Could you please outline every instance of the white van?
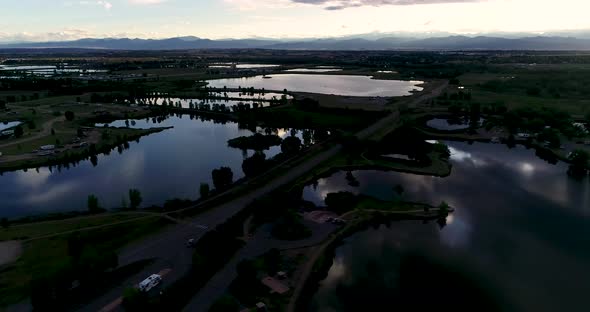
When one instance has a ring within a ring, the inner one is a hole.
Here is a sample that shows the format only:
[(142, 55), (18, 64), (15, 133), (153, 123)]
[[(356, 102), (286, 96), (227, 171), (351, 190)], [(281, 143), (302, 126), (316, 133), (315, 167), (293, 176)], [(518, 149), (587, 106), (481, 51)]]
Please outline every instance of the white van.
[(153, 274), (144, 280), (139, 284), (139, 290), (143, 292), (148, 292), (152, 289), (158, 285), (159, 285), (162, 280), (161, 276), (157, 274)]

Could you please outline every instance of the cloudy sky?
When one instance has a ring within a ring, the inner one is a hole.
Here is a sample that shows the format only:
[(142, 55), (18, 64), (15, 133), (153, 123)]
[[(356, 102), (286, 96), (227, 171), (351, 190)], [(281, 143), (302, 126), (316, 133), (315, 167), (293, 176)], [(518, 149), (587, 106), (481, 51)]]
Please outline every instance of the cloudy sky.
[(546, 31), (590, 29), (590, 1), (586, 0), (357, 0), (81, 0), (0, 0), (0, 41), (23, 41), (66, 40), (87, 37), (125, 37), (158, 38), (191, 35), (206, 38), (231, 38), (264, 37), (282, 38), (327, 37), (376, 32), (447, 32), (463, 34), (494, 32), (542, 32)]

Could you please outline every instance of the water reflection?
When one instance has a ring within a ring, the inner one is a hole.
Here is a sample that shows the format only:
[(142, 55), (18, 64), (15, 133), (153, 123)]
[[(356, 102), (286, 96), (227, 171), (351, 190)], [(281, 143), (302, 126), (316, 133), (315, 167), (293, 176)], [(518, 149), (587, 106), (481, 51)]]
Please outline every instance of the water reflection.
[[(137, 188), (142, 192), (143, 206), (160, 205), (165, 201), (176, 197), (194, 199), (198, 198), (200, 183), (208, 183), (212, 186), (211, 171), (222, 166), (228, 166), (233, 170), (235, 180), (243, 177), (242, 163), (244, 159), (253, 155), (254, 151), (248, 150), (244, 151), (228, 147), (227, 141), (236, 137), (253, 135), (253, 131), (297, 136), (307, 144), (313, 144), (314, 132), (309, 130), (273, 129), (262, 129), (255, 126), (246, 129), (234, 122), (218, 122), (181, 115), (168, 118), (151, 118), (127, 121), (123, 120), (114, 122), (111, 126), (124, 127), (128, 124), (130, 128), (174, 127), (168, 130), (141, 138), (138, 142), (134, 141), (125, 146), (120, 146), (120, 153), (114, 152), (99, 155), (94, 159), (82, 161), (72, 166), (68, 165), (41, 168), (34, 170), (7, 172), (0, 176), (0, 217), (11, 217), (59, 211), (86, 210), (87, 195), (96, 194), (103, 207), (118, 207), (130, 188)], [(280, 153), (280, 146), (274, 146), (264, 151), (268, 159)]]
[(219, 88), (236, 88), (240, 87), (245, 88), (253, 87), (257, 89), (276, 90), (284, 90), (304, 92), (350, 96), (403, 96), (410, 95), (413, 90), (422, 91), (422, 88), (417, 86), (423, 82), (419, 81), (383, 80), (372, 79), (368, 76), (338, 75), (304, 74), (281, 74), (277, 75), (260, 76), (240, 78), (233, 78), (210, 80), (208, 82), (210, 87)]
[(322, 205), (326, 193), (344, 190), (371, 195), (383, 199), (393, 199), (394, 185), (402, 184), (406, 200), (426, 202), (436, 205), (444, 200), (457, 210), (447, 218), (445, 227), (441, 229), (435, 224), (422, 225), (418, 222), (396, 222), (389, 228), (382, 227), (377, 230), (368, 230), (353, 236), (337, 251), (336, 256), (341, 271), (350, 272), (342, 277), (334, 277), (327, 283), (322, 283), (313, 300), (312, 311), (348, 311), (342, 304), (342, 295), (338, 289), (345, 287), (370, 287), (361, 280), (367, 273), (364, 267), (375, 262), (383, 276), (392, 276), (392, 281), (400, 273), (395, 263), (406, 253), (398, 248), (409, 248), (437, 261), (445, 262), (452, 267), (471, 272), (490, 294), (498, 294), (503, 307), (510, 306), (523, 311), (583, 311), (586, 306), (585, 295), (590, 289), (590, 284), (584, 282), (590, 279), (590, 220), (588, 212), (590, 203), (590, 179), (581, 181), (569, 178), (566, 173), (568, 165), (561, 163), (552, 165), (536, 157), (535, 152), (519, 146), (511, 150), (502, 145), (476, 143), (471, 145), (465, 143), (447, 142), (456, 156), (451, 158), (454, 170), (448, 178), (440, 178), (392, 172), (366, 171), (352, 172), (361, 184), (358, 188), (350, 187), (343, 172), (318, 181), (316, 190), (310, 185), (304, 189), (304, 198)]

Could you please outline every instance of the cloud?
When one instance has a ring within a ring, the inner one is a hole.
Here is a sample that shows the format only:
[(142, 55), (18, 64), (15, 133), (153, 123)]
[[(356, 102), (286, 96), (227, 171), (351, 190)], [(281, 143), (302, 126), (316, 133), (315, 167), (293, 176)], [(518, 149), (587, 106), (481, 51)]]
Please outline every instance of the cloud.
[(129, 0), (130, 3), (135, 4), (141, 5), (158, 4), (168, 1), (166, 0)]
[(110, 2), (106, 1), (98, 1), (97, 3), (102, 6), (107, 10), (110, 10), (113, 6)]
[(454, 3), (460, 3), (481, 2), (486, 0), (289, 0), (295, 3), (323, 6), (325, 10), (339, 10), (352, 7), (371, 6), (398, 5), (410, 5), (431, 4)]
[[(112, 3), (108, 1), (97, 0), (95, 1), (81, 1), (77, 2), (81, 5), (85, 5), (86, 6), (91, 5), (100, 6), (104, 8), (105, 10), (109, 10), (113, 7)], [(66, 3), (66, 5), (72, 5), (72, 3)]]

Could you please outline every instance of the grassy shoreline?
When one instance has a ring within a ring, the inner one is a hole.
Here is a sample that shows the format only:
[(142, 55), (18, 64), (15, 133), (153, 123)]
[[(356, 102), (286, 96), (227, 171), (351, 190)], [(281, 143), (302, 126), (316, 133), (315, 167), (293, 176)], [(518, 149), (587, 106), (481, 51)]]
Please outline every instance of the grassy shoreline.
[(46, 166), (54, 166), (64, 164), (74, 163), (110, 151), (118, 146), (151, 134), (158, 133), (171, 128), (172, 127), (161, 127), (163, 128), (140, 129), (108, 128), (108, 130), (114, 132), (109, 139), (101, 139), (98, 143), (85, 148), (73, 149), (60, 153), (54, 156), (46, 157), (41, 156), (31, 159), (26, 159), (0, 163), (0, 171), (1, 173)]

